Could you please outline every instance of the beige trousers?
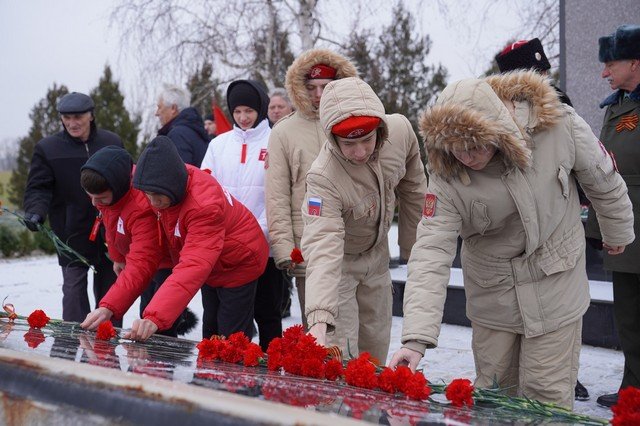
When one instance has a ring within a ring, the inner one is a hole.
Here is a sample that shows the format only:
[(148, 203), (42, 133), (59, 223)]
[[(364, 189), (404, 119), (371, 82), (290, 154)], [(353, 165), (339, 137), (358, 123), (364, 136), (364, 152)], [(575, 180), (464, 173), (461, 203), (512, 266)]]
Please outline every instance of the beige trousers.
[(528, 338), (520, 334), (490, 329), (473, 323), (472, 347), (476, 366), (476, 376), (475, 386), (479, 388), (492, 388), (496, 384), (512, 396), (523, 396), (544, 402), (554, 403), (573, 410), (575, 384), (577, 379), (581, 341), (582, 319), (554, 331), (537, 337)]
[(345, 255), (342, 265), (342, 277), (339, 290), (338, 313), (335, 319), (336, 323), (335, 330), (327, 334), (327, 346), (337, 345), (341, 348), (346, 359), (350, 354), (355, 357), (361, 352), (368, 352), (379, 361), (382, 365), (386, 364), (389, 346), (392, 317), (392, 286), (389, 268), (389, 257), (387, 248), (382, 244), (369, 252), (357, 255)]

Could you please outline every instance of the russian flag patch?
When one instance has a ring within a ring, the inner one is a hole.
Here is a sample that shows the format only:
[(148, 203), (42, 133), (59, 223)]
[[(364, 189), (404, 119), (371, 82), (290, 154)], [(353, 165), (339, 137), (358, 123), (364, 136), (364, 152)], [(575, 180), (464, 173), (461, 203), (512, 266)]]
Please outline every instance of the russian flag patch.
[(309, 197), (308, 202), (308, 214), (314, 216), (319, 216), (321, 215), (322, 205), (322, 199), (317, 197)]

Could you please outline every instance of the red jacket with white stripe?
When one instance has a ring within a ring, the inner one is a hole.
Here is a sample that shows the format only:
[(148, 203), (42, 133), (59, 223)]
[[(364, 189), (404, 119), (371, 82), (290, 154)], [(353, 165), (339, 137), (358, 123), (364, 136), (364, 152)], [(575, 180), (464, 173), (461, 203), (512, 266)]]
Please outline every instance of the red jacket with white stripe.
[(171, 268), (172, 263), (167, 251), (162, 249), (158, 243), (157, 219), (144, 193), (132, 187), (118, 202), (109, 206), (96, 206), (100, 212), (105, 229), (109, 256), (115, 262), (125, 262), (125, 267), (119, 275), (115, 283), (101, 300), (99, 306), (104, 307), (112, 311), (115, 319), (121, 319), (136, 299), (148, 285), (158, 268)]
[(242, 286), (258, 278), (263, 272), (267, 262), (269, 250), (268, 244), (256, 219), (248, 209), (234, 198), (209, 173), (187, 164), (188, 178), (185, 195), (180, 203), (156, 212), (159, 223), (174, 264), (173, 273), (167, 278), (143, 313), (144, 318), (153, 321), (161, 330), (169, 328), (204, 283), (211, 286), (229, 288)]

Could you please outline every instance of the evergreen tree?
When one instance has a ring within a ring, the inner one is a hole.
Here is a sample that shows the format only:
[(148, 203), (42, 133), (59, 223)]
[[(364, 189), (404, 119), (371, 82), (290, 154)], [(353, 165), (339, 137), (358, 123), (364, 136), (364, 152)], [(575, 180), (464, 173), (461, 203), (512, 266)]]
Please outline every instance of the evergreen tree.
[[(376, 38), (370, 30), (353, 32), (348, 43), (347, 55), (351, 57), (360, 72), (360, 77), (370, 85), (380, 98), (388, 114), (399, 113), (407, 117), (417, 134), (419, 113), (426, 108), (446, 85), (447, 71), (442, 65), (428, 65), (425, 60), (432, 46), (429, 36), (416, 36), (412, 30), (415, 26), (414, 19), (401, 3), (397, 3), (392, 13), (393, 19), (389, 25), (381, 29), (380, 36)], [(423, 160), (426, 160), (422, 142), (419, 137)]]
[(54, 83), (53, 87), (49, 89), (45, 97), (38, 102), (33, 108), (29, 116), (32, 122), (28, 135), (19, 140), (19, 149), (17, 159), (16, 166), (12, 173), (9, 183), (8, 193), (10, 202), (17, 206), (22, 207), (24, 194), (31, 160), (36, 143), (44, 137), (50, 135), (57, 133), (63, 130), (62, 123), (56, 109), (57, 100), (69, 92), (65, 85), (58, 86)]
[(370, 30), (352, 34), (347, 53), (354, 61), (360, 72), (361, 78), (369, 83), (380, 98), (384, 105), (387, 113), (399, 113), (404, 115), (411, 121), (415, 129), (419, 114), (446, 85), (447, 70), (440, 65), (436, 66), (428, 65), (425, 60), (430, 52), (431, 44), (429, 36), (415, 36), (413, 29), (415, 25), (414, 19), (401, 3), (397, 3), (392, 13), (393, 21), (381, 30), (377, 41), (371, 42), (373, 36)]
[(114, 81), (110, 67), (107, 64), (104, 69), (104, 74), (100, 79), (98, 85), (90, 94), (95, 104), (94, 117), (95, 115), (95, 123), (98, 128), (111, 131), (119, 135), (123, 142), (125, 148), (135, 160), (139, 153), (137, 141), (140, 130), (141, 117), (138, 114), (132, 117), (124, 105), (124, 97), (120, 91), (118, 82)]

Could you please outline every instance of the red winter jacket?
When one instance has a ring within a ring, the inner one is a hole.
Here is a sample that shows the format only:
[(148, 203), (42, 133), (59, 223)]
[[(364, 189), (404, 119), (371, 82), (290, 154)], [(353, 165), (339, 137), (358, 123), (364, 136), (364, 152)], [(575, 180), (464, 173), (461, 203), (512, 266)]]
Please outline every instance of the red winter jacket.
[(100, 302), (99, 306), (104, 307), (112, 311), (115, 319), (121, 319), (134, 302), (146, 288), (158, 268), (172, 268), (172, 262), (166, 250), (162, 250), (158, 242), (157, 220), (155, 212), (151, 208), (147, 198), (143, 192), (131, 187), (128, 192), (115, 204), (108, 206), (98, 206), (106, 232), (106, 240), (110, 258), (115, 262), (124, 262), (126, 265), (114, 284)]
[(180, 203), (157, 212), (169, 251), (174, 263), (173, 273), (164, 282), (143, 313), (143, 317), (152, 321), (162, 330), (169, 328), (203, 285), (230, 288), (244, 285), (258, 278), (265, 269), (269, 252), (268, 244), (256, 219), (248, 209), (234, 198), (209, 174), (191, 165), (186, 165), (188, 173), (187, 186), (184, 197)]

